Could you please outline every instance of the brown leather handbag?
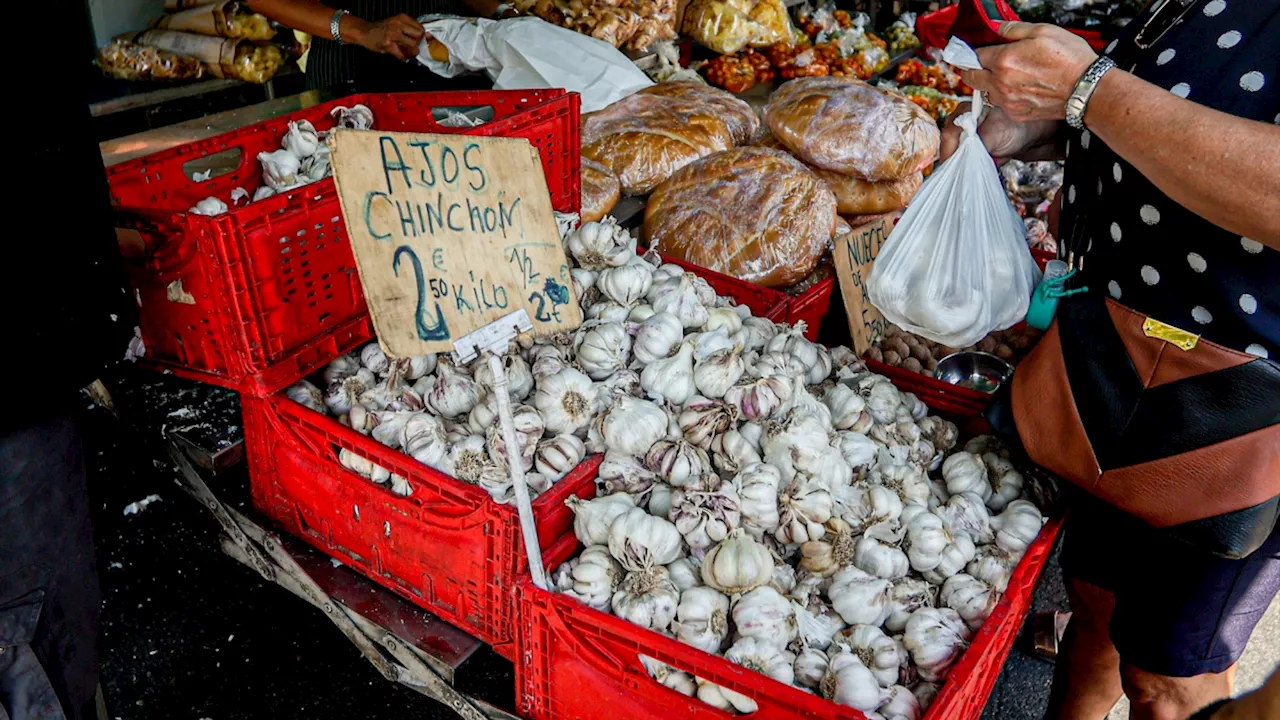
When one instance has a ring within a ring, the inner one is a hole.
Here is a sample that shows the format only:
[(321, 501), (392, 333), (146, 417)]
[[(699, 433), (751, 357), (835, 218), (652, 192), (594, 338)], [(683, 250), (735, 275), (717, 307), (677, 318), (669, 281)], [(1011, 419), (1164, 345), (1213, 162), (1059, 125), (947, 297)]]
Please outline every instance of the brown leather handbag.
[(1238, 352), (1151, 319), (1108, 298), (1085, 294), (1062, 301), (1055, 321), (1038, 346), (1019, 364), (1010, 387), (990, 413), (993, 424), (1009, 433), (1010, 418), (1029, 459), (1124, 512), (1207, 551), (1229, 557), (1245, 557), (1270, 536), (1280, 515), (1280, 367), (1273, 361)]

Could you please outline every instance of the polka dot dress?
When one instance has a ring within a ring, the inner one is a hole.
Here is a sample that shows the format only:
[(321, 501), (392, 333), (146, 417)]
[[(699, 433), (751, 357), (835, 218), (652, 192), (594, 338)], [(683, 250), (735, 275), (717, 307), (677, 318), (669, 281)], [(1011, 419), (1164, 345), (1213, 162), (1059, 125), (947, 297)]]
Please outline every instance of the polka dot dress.
[[(1172, 201), (1087, 129), (1069, 136), (1061, 238), (1078, 238), (1076, 248), (1092, 247), (1085, 264), (1085, 280), (1094, 291), (1103, 291), (1133, 309), (1226, 346), (1264, 357), (1280, 360), (1280, 252), (1255, 240), (1226, 232)], [(1136, 50), (1132, 37), (1150, 14), (1149, 8), (1107, 50), (1121, 67), (1179, 97), (1240, 117), (1280, 125), (1280, 3), (1246, 0), (1212, 0), (1200, 3), (1147, 50)]]

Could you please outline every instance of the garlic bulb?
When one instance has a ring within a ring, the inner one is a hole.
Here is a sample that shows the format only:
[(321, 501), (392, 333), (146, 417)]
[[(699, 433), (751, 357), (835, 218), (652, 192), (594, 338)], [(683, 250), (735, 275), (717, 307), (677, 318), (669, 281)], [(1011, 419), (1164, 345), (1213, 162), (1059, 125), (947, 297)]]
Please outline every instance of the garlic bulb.
[(758, 706), (756, 702), (748, 697), (737, 692), (694, 677), (698, 684), (697, 695), (698, 699), (714, 708), (735, 714), (747, 714), (756, 712)]
[(629, 359), (631, 347), (631, 337), (621, 323), (588, 321), (575, 337), (575, 352), (578, 364), (585, 373), (594, 380), (601, 380), (626, 367)]
[(836, 635), (846, 628), (841, 618), (826, 605), (816, 605), (813, 611), (793, 600), (792, 609), (796, 620), (798, 640), (805, 647), (819, 649), (825, 649), (829, 647)]
[(910, 689), (902, 685), (894, 685), (888, 688), (888, 696), (878, 708), (878, 712), (887, 720), (919, 720), (923, 712), (916, 697)]
[(195, 205), (188, 209), (189, 213), (206, 216), (216, 216), (228, 212), (228, 208), (227, 204), (217, 197), (210, 196), (198, 201)]
[(663, 519), (667, 519), (670, 513), (671, 507), (671, 500), (673, 492), (670, 485), (663, 482), (656, 482), (649, 491), (648, 501), (646, 506), (649, 513), (655, 516)]
[(614, 615), (645, 628), (662, 632), (666, 630), (675, 617), (680, 594), (671, 581), (665, 567), (650, 567), (645, 569), (631, 571), (626, 574), (618, 590), (613, 594), (611, 605)]
[(656, 474), (644, 466), (643, 462), (636, 458), (613, 450), (608, 450), (599, 468), (598, 482), (606, 493), (626, 493), (634, 496), (648, 492), (657, 478)]
[(1043, 519), (1038, 508), (1031, 502), (1024, 500), (1011, 501), (1002, 513), (991, 518), (991, 526), (996, 533), (995, 541), (998, 546), (1019, 556), (1025, 551), (1038, 535), (1043, 525)]
[(636, 330), (632, 346), (635, 359), (645, 365), (668, 356), (683, 339), (683, 326), (676, 316), (670, 313), (658, 312), (642, 322)]
[(907, 460), (905, 448), (896, 448), (892, 450), (880, 450), (877, 455), (877, 461), (868, 475), (868, 481), (873, 484), (885, 486), (898, 494), (904, 505), (911, 504), (922, 506), (928, 506), (930, 495), (930, 487), (926, 476), (918, 466)]
[(795, 589), (796, 583), (796, 571), (790, 564), (783, 563), (775, 565), (769, 584), (772, 587), (781, 594), (788, 595)]
[(491, 394), (486, 394), (472, 409), (468, 415), (467, 422), (468, 429), (474, 434), (483, 434), (499, 423), (496, 397)]
[(913, 688), (912, 692), (919, 703), (921, 714), (926, 711), (936, 698), (940, 690), (939, 685), (931, 682), (920, 682)]
[(723, 329), (718, 330), (691, 334), (686, 337), (686, 341), (693, 345), (693, 355), (695, 362), (700, 361), (719, 351), (735, 348), (735, 344)]
[(898, 521), (903, 508), (901, 500), (897, 493), (885, 486), (859, 482), (841, 489), (835, 494), (836, 506), (836, 514), (856, 532), (865, 532), (868, 528), (881, 523)]
[(535, 381), (548, 376), (553, 375), (568, 367), (562, 352), (558, 347), (551, 345), (535, 345), (529, 356), (530, 368)]
[[(761, 438), (761, 447), (764, 460), (772, 464), (780, 470), (784, 479), (789, 479), (797, 472), (805, 472), (833, 492), (847, 485), (852, 480), (852, 471), (841, 455), (830, 446), (829, 425), (820, 417), (797, 407), (767, 422)], [(800, 387), (795, 391), (807, 395), (807, 391)]]
[(648, 397), (659, 402), (665, 401), (677, 405), (683, 405), (694, 393), (695, 389), (693, 377), (693, 347), (687, 343), (682, 343), (671, 357), (656, 360), (645, 366), (641, 374), (641, 386)]
[(668, 423), (667, 415), (659, 406), (649, 401), (622, 395), (602, 414), (598, 416), (593, 427), (593, 434), (598, 435), (601, 443), (608, 451), (628, 456), (642, 456), (666, 434)]
[(745, 365), (737, 346), (718, 350), (695, 363), (693, 376), (696, 389), (706, 397), (717, 399), (722, 398), (742, 377), (745, 371)]
[(986, 499), (986, 503), (992, 512), (1000, 512), (1011, 502), (1020, 496), (1025, 482), (1023, 475), (1018, 471), (1010, 461), (994, 453), (987, 453), (982, 456), (982, 460), (989, 472), (993, 489), (992, 495)]
[(802, 473), (798, 473), (790, 480), (779, 487), (779, 526), (775, 533), (776, 540), (788, 544), (800, 544), (808, 541), (821, 539), (825, 533), (823, 525), (830, 519), (833, 511), (833, 500), (826, 485)]
[(709, 309), (715, 307), (720, 299), (715, 291), (706, 279), (694, 274), (686, 274), (689, 278), (695, 294), (701, 304)]
[(874, 676), (881, 687), (888, 688), (897, 683), (901, 661), (898, 644), (878, 627), (870, 625), (857, 625), (839, 633), (833, 640), (837, 646), (848, 651), (857, 656), (862, 663)]
[(575, 296), (581, 299), (586, 291), (592, 289), (595, 285), (599, 275), (599, 271), (590, 270), (583, 268), (574, 268), (569, 271), (574, 284)]
[(955, 447), (959, 433), (957, 426), (949, 421), (935, 416), (927, 416), (917, 421), (923, 439), (930, 441), (938, 452), (948, 453)]
[(270, 152), (259, 152), (257, 158), (262, 167), (262, 176), (265, 184), (277, 190), (286, 190), (299, 184), (298, 174), (300, 169), (300, 161), (298, 157), (287, 149), (283, 149)]
[(622, 568), (610, 555), (606, 547), (598, 545), (586, 547), (578, 557), (571, 573), (571, 593), (582, 602), (596, 610), (607, 611), (611, 606), (612, 598), (619, 587), (624, 575)]
[(705, 550), (726, 538), (729, 532), (740, 525), (739, 501), (731, 483), (724, 483), (715, 491), (675, 490), (672, 495), (669, 520), (674, 523), (691, 549), (696, 551)]
[(448, 472), (448, 458), (449, 448), (443, 423), (438, 419), (425, 413), (416, 413), (407, 420), (403, 428), (403, 447), (405, 452), (419, 462), (442, 472)]
[(854, 708), (864, 712), (869, 712), (878, 708), (887, 696), (874, 675), (857, 656), (849, 652), (841, 652), (831, 657), (827, 672), (820, 684), (820, 690), (823, 696), (838, 704)]
[(637, 372), (627, 369), (620, 369), (597, 383), (597, 411), (602, 412), (606, 410), (620, 397), (642, 398), (643, 394)]
[[(484, 433), (487, 450), (490, 458), (494, 463), (504, 467), (508, 465), (509, 461), (504, 434), (499, 424), (493, 424)], [(526, 472), (533, 469), (541, 436), (517, 431), (516, 436), (519, 450), (518, 454), (523, 468)]]
[(340, 356), (327, 365), (323, 373), (324, 382), (328, 385), (355, 375), (362, 366), (358, 357), (349, 354)]
[(653, 267), (636, 258), (624, 265), (601, 270), (595, 285), (605, 297), (623, 306), (631, 307), (644, 298), (653, 282)]
[(596, 403), (596, 389), (587, 375), (573, 368), (566, 368), (539, 380), (534, 396), (534, 405), (543, 418), (547, 431), (556, 434), (575, 434), (586, 427), (590, 420)]
[(780, 351), (766, 351), (758, 356), (748, 369), (749, 373), (757, 377), (775, 377), (790, 381), (797, 379), (803, 383), (807, 370), (801, 361), (791, 354)]
[(620, 227), (612, 217), (607, 217), (602, 221), (584, 223), (575, 230), (569, 233), (565, 240), (566, 248), (580, 267), (594, 271), (599, 271), (609, 267), (619, 267), (625, 265), (635, 254), (635, 241), (626, 230)]
[(686, 403), (685, 408), (677, 417), (677, 422), (685, 440), (705, 450), (710, 450), (714, 438), (736, 425), (737, 413), (736, 407), (723, 402), (694, 396)]
[(701, 586), (700, 573), (700, 565), (687, 557), (683, 557), (666, 566), (672, 581), (682, 593), (692, 588)]
[(692, 587), (682, 592), (676, 612), (676, 621), (673, 625), (674, 634), (680, 641), (709, 653), (718, 653), (729, 633), (728, 618), (730, 603), (729, 598), (716, 590), (708, 587)]
[(554, 483), (564, 477), (580, 463), (586, 454), (584, 443), (577, 436), (563, 434), (538, 442), (533, 464), (537, 471)]
[(664, 686), (690, 698), (697, 693), (697, 682), (694, 677), (684, 672), (676, 670), (670, 666), (643, 655), (639, 655), (642, 664), (651, 677)]
[(888, 581), (871, 575), (853, 566), (849, 566), (840, 570), (832, 577), (830, 586), (827, 592), (833, 607), (847, 624), (881, 626), (889, 615), (892, 584)]
[(868, 528), (858, 542), (854, 552), (853, 565), (875, 576), (890, 580), (905, 578), (910, 568), (907, 556), (898, 546), (901, 540), (902, 535), (898, 530), (895, 522), (889, 521)]
[(986, 507), (978, 496), (967, 492), (950, 496), (946, 502), (933, 511), (942, 518), (950, 531), (967, 533), (976, 545), (988, 544), (994, 541), (994, 534)]
[(897, 634), (903, 631), (910, 616), (917, 610), (923, 607), (933, 607), (936, 588), (925, 580), (913, 578), (905, 578), (893, 583), (890, 595), (890, 613), (884, 624), (884, 628), (890, 633)]
[(831, 357), (825, 348), (806, 339), (803, 335), (807, 328), (805, 322), (797, 322), (790, 329), (776, 335), (766, 344), (765, 349), (769, 351), (783, 351), (795, 357), (805, 368), (805, 381), (811, 385), (822, 382), (832, 371)]
[(991, 487), (988, 482), (987, 469), (979, 456), (970, 453), (961, 451), (953, 454), (945, 459), (942, 465), (942, 475), (946, 482), (948, 492), (954, 495), (963, 492), (971, 492), (978, 495), (985, 503), (992, 493)]
[[(932, 511), (920, 509), (906, 521), (906, 551), (913, 569), (926, 574), (926, 578), (936, 584), (962, 570), (975, 556), (976, 548), (971, 538), (965, 532), (955, 533), (948, 530), (943, 519)], [(908, 515), (904, 509), (904, 519)]]
[(447, 473), (470, 484), (476, 484), (482, 471), (491, 464), (486, 445), (485, 439), (476, 435), (469, 435), (460, 442), (450, 446), (446, 462)]
[(568, 497), (564, 503), (574, 512), (574, 534), (582, 544), (589, 547), (608, 543), (611, 524), (616, 518), (634, 509), (635, 505), (632, 497), (624, 493), (617, 493), (588, 500), (584, 500), (575, 496)]
[(759, 540), (767, 533), (772, 534), (778, 529), (780, 522), (778, 507), (778, 493), (781, 477), (777, 469), (770, 465), (757, 461), (746, 464), (731, 482), (739, 500), (739, 510), (741, 514), (742, 526), (754, 539)]
[[(671, 563), (681, 555), (682, 540), (679, 532), (672, 523), (662, 518), (653, 516), (639, 508), (631, 508), (617, 517), (610, 525), (607, 542), (611, 554), (630, 572), (649, 569)], [(671, 609), (674, 614), (674, 602)]]
[(652, 306), (646, 303), (641, 303), (631, 307), (627, 317), (628, 322), (633, 323), (642, 323), (657, 313)]
[(985, 583), (965, 573), (958, 573), (946, 579), (942, 587), (938, 598), (942, 605), (956, 611), (971, 631), (977, 631), (994, 609), (999, 600), (1000, 595)]
[(343, 415), (350, 412), (352, 406), (358, 403), (359, 397), (376, 383), (373, 373), (362, 367), (353, 374), (330, 384), (324, 394), (324, 404), (334, 415)]
[(718, 331), (722, 331), (730, 338), (742, 329), (742, 320), (734, 308), (715, 308), (708, 311), (708, 318), (701, 328), (702, 332), (707, 333)]
[(730, 661), (790, 686), (794, 681), (794, 669), (795, 655), (763, 639), (755, 637), (741, 637), (725, 653), (725, 658)]
[(625, 323), (630, 314), (630, 307), (606, 300), (593, 304), (585, 309), (584, 320), (608, 323)]
[(807, 571), (825, 579), (852, 562), (858, 538), (844, 521), (837, 517), (832, 517), (825, 525), (827, 532), (822, 540), (811, 540), (802, 544), (800, 565)]
[(1005, 592), (1018, 560), (1018, 556), (996, 545), (978, 547), (974, 559), (967, 564), (965, 571), (971, 576), (985, 583), (1001, 593)]
[(726, 391), (724, 400), (736, 406), (744, 419), (749, 421), (766, 420), (776, 413), (791, 397), (791, 386), (785, 378), (769, 377), (771, 378), (745, 378)]
[(837, 439), (834, 444), (839, 450), (855, 477), (861, 477), (871, 469), (876, 462), (879, 446), (864, 434), (853, 431), (837, 432)]
[(784, 649), (798, 636), (798, 629), (791, 601), (785, 598), (770, 586), (764, 585), (748, 592), (733, 600), (732, 605), (732, 616), (737, 633), (736, 638), (756, 638), (779, 649)]
[(770, 581), (774, 565), (772, 557), (767, 548), (755, 541), (740, 528), (730, 531), (726, 538), (710, 550), (703, 559), (701, 569), (702, 580), (708, 586), (732, 595), (747, 592)]
[(866, 408), (866, 402), (862, 395), (843, 383), (837, 383), (826, 391), (822, 400), (831, 411), (832, 423), (837, 430), (851, 430), (857, 433), (866, 433), (873, 424), (872, 416)]
[(748, 465), (760, 462), (761, 458), (756, 448), (736, 429), (730, 429), (712, 439), (710, 451), (713, 464), (721, 473), (730, 474), (736, 474)]
[(653, 444), (645, 458), (645, 465), (657, 474), (674, 488), (684, 488), (708, 490), (707, 476), (712, 468), (706, 451), (682, 439), (677, 440), (662, 440)]
[(650, 302), (658, 313), (669, 313), (677, 318), (685, 329), (699, 328), (705, 324), (709, 316), (708, 311), (699, 300), (691, 279), (696, 276), (686, 274), (677, 281), (676, 286)]
[(326, 410), (323, 394), (316, 386), (305, 380), (300, 380), (285, 391), (286, 397), (291, 400), (312, 410), (324, 414)]
[(868, 373), (858, 379), (859, 390), (866, 400), (867, 408), (876, 423), (886, 424), (895, 422), (898, 409), (902, 403), (902, 395), (887, 377)]
[(944, 680), (952, 665), (967, 646), (969, 632), (963, 621), (955, 611), (948, 608), (922, 608), (914, 613), (908, 621), (904, 632), (903, 641), (917, 667), (920, 678), (930, 682), (938, 682)]
[(829, 665), (827, 654), (819, 649), (805, 647), (796, 655), (796, 659), (793, 665), (795, 683), (800, 687), (812, 689), (817, 689), (826, 673)]
[[(532, 391), (534, 386), (534, 377), (528, 364), (518, 353), (508, 352), (501, 357), (507, 382), (507, 392), (515, 401), (524, 401)], [(493, 388), (495, 381), (489, 366), (488, 359), (480, 356), (473, 365), (473, 376), (478, 386), (487, 391)]]
[(453, 368), (452, 364), (443, 362), (438, 365), (436, 377), (433, 387), (424, 399), (428, 407), (436, 414), (447, 419), (453, 419), (470, 412), (479, 401), (479, 391), (473, 379), (465, 374)]
[(742, 328), (734, 339), (742, 344), (744, 351), (758, 351), (763, 349), (767, 344), (778, 332), (777, 326), (770, 320), (758, 317), (749, 317), (742, 320)]

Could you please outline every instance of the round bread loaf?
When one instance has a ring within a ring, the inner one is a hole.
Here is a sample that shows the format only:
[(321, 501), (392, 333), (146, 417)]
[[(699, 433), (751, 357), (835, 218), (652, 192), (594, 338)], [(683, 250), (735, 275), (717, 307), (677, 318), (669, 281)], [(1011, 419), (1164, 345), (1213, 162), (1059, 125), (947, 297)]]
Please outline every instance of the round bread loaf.
[(873, 181), (899, 180), (920, 172), (933, 162), (938, 150), (940, 133), (934, 120), (922, 109), (899, 94), (881, 91), (857, 79), (845, 77), (808, 77), (786, 82), (774, 93), (765, 110), (765, 123), (779, 142), (798, 157), (816, 167)]
[(692, 103), (696, 106), (713, 111), (728, 126), (736, 145), (746, 144), (755, 138), (759, 131), (759, 120), (750, 105), (728, 92), (699, 81), (676, 81), (656, 84), (639, 92), (645, 94), (677, 98)]
[(601, 164), (584, 157), (581, 160), (580, 176), (581, 180), (581, 206), (580, 217), (582, 223), (598, 221), (612, 211), (621, 196), (621, 186), (618, 180), (608, 168)]
[[(877, 215), (906, 207), (922, 184), (924, 178), (923, 173), (916, 173), (900, 180), (875, 182), (814, 167), (810, 165), (810, 169), (826, 182), (836, 197), (838, 213), (845, 216), (868, 215)], [(766, 131), (763, 136), (757, 140), (756, 145), (784, 151), (788, 150), (772, 134)]]
[(837, 219), (835, 197), (823, 182), (801, 162), (781, 151), (757, 147), (740, 147), (708, 156), (681, 169), (656, 188), (647, 202), (644, 227), (648, 244), (663, 254), (773, 289), (790, 285), (809, 275), (828, 248)]
[(636, 93), (597, 112), (584, 116), (582, 126), (582, 155), (609, 168), (621, 183), (623, 192), (632, 195), (646, 194), (677, 170), (698, 159), (733, 146), (733, 134), (713, 106), (701, 106), (686, 100), (659, 95)]

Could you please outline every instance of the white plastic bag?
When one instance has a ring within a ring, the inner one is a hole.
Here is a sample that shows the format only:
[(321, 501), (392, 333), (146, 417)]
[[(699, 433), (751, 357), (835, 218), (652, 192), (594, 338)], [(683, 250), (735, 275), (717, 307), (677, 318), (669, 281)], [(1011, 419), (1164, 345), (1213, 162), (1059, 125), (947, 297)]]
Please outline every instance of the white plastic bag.
[[(1026, 243), (1024, 225), (1007, 198), (994, 164), (976, 130), (983, 109), (980, 94), (974, 93), (972, 111), (956, 119), (964, 134), (957, 150), (925, 181), (881, 250), (867, 283), (871, 301), (892, 324), (952, 348), (974, 345), (992, 331), (1006, 329), (1023, 319), (1040, 274)], [(951, 40), (964, 48), (947, 47), (946, 60), (962, 67), (977, 67), (977, 55), (959, 40)]]
[(580, 94), (582, 113), (596, 111), (654, 83), (622, 53), (607, 43), (549, 23), (535, 17), (524, 17), (500, 21), (430, 15), (421, 18), (425, 31), (449, 50), (449, 60), (445, 62), (432, 59), (425, 39), (419, 48), (418, 61), (434, 72), (445, 77), (453, 77), (464, 72), (485, 71), (494, 82), (494, 89), (527, 89), (560, 88)]

